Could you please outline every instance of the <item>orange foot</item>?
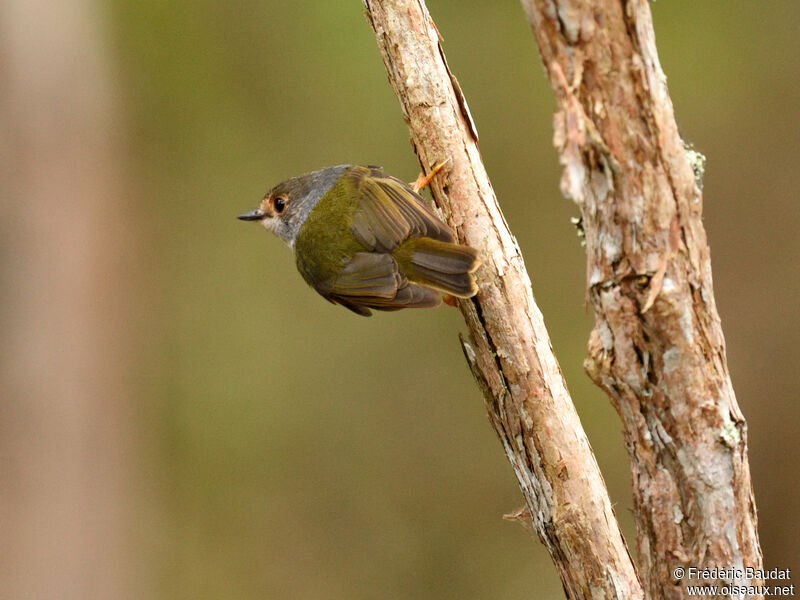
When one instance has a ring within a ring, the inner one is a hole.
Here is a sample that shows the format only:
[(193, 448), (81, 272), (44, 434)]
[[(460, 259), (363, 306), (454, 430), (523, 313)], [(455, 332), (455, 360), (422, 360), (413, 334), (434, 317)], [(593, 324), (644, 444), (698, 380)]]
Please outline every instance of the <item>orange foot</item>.
[(458, 299), (454, 296), (448, 294), (444, 294), (442, 297), (443, 303), (449, 306), (453, 307), (457, 307), (458, 305)]
[(419, 193), (420, 190), (429, 185), (434, 176), (446, 165), (450, 162), (450, 158), (447, 159), (435, 165), (431, 171), (427, 176), (422, 173), (421, 172), (416, 180), (412, 185), (412, 188), (415, 193)]

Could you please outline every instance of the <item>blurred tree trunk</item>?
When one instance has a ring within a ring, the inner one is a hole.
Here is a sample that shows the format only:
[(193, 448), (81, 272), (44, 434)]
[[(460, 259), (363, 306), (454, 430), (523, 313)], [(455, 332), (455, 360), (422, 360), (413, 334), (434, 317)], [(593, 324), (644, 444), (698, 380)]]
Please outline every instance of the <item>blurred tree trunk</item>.
[(489, 419), (498, 435), (519, 482), (528, 509), (519, 516), (530, 520), (552, 558), (569, 598), (614, 598), (632, 600), (642, 597), (642, 590), (618, 526), (602, 477), (555, 358), (541, 312), (536, 305), (520, 251), (502, 215), (478, 151), (476, 129), (457, 81), (448, 68), (434, 24), (422, 0), (365, 0), (367, 15), (376, 37), (393, 88), (398, 97), (423, 169), (428, 170), (436, 163), (448, 159), (445, 169), (431, 181), (432, 193), (461, 240), (477, 249), (484, 263), (475, 275), (480, 290), (475, 298), (458, 302), (471, 333), (471, 342), (464, 342), (465, 355), (484, 393)]
[(0, 127), (2, 228), (0, 242), (3, 281), (0, 310), (3, 334), (0, 340), (0, 435), (1, 593), (2, 597), (18, 599), (96, 599), (133, 598), (131, 556), (126, 547), (133, 461), (128, 393), (124, 387), (122, 362), (131, 340), (123, 316), (133, 267), (123, 254), (126, 222), (116, 143), (116, 123), (100, 20), (89, 0), (4, 0), (0, 6)]
[[(586, 239), (588, 292), (596, 317), (585, 368), (593, 380), (608, 393), (622, 419), (626, 443), (631, 459), (640, 571), (651, 598), (680, 598), (687, 579), (676, 581), (674, 569), (694, 567), (761, 568), (762, 559), (757, 532), (756, 511), (748, 466), (746, 425), (736, 401), (727, 367), (724, 339), (714, 299), (709, 252), (701, 216), (700, 159), (685, 148), (679, 136), (663, 72), (658, 61), (649, 6), (646, 0), (521, 0), (532, 27), (559, 106), (555, 119), (555, 143), (563, 166), (562, 191), (580, 207)], [(719, 583), (747, 584), (743, 578), (731, 577)]]

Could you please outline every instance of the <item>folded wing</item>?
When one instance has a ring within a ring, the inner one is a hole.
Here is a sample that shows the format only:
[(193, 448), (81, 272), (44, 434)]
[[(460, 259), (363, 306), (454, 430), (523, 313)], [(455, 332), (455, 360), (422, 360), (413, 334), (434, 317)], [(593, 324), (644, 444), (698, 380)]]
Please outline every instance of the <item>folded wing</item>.
[(360, 315), (367, 316), (371, 315), (370, 308), (380, 310), (397, 310), (403, 308), (436, 306), (442, 301), (438, 292), (409, 282), (405, 276), (399, 272), (397, 263), (390, 254), (365, 252), (354, 253), (354, 255), (327, 289), (321, 292), (328, 300), (342, 305)]
[(371, 167), (353, 167), (347, 176), (353, 177), (353, 185), (357, 188), (360, 202), (353, 218), (352, 230), (358, 241), (368, 249), (377, 252), (392, 252), (401, 244), (410, 238), (425, 237), (447, 242), (454, 242), (455, 238), (449, 227), (436, 216), (426, 202), (403, 182), (384, 173), (379, 169)]

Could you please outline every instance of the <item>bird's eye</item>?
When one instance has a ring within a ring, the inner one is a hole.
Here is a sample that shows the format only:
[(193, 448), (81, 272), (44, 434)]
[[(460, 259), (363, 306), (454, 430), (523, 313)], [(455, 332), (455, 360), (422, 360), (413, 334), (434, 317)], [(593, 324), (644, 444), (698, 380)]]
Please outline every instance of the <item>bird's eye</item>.
[(275, 211), (279, 214), (283, 212), (285, 208), (287, 203), (286, 198), (282, 196), (279, 196), (274, 199), (273, 204), (274, 202)]

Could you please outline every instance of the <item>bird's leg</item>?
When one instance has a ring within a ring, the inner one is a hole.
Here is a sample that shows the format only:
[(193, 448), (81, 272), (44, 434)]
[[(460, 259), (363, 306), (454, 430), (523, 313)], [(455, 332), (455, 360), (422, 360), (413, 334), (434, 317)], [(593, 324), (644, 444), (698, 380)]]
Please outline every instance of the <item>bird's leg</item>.
[(456, 307), (458, 306), (457, 299), (456, 297), (449, 294), (443, 294), (442, 296), (442, 300), (445, 305), (452, 307)]
[(416, 180), (412, 185), (412, 189), (416, 194), (425, 187), (429, 185), (434, 176), (446, 165), (450, 162), (449, 156), (447, 159), (435, 165), (427, 176), (421, 172)]

